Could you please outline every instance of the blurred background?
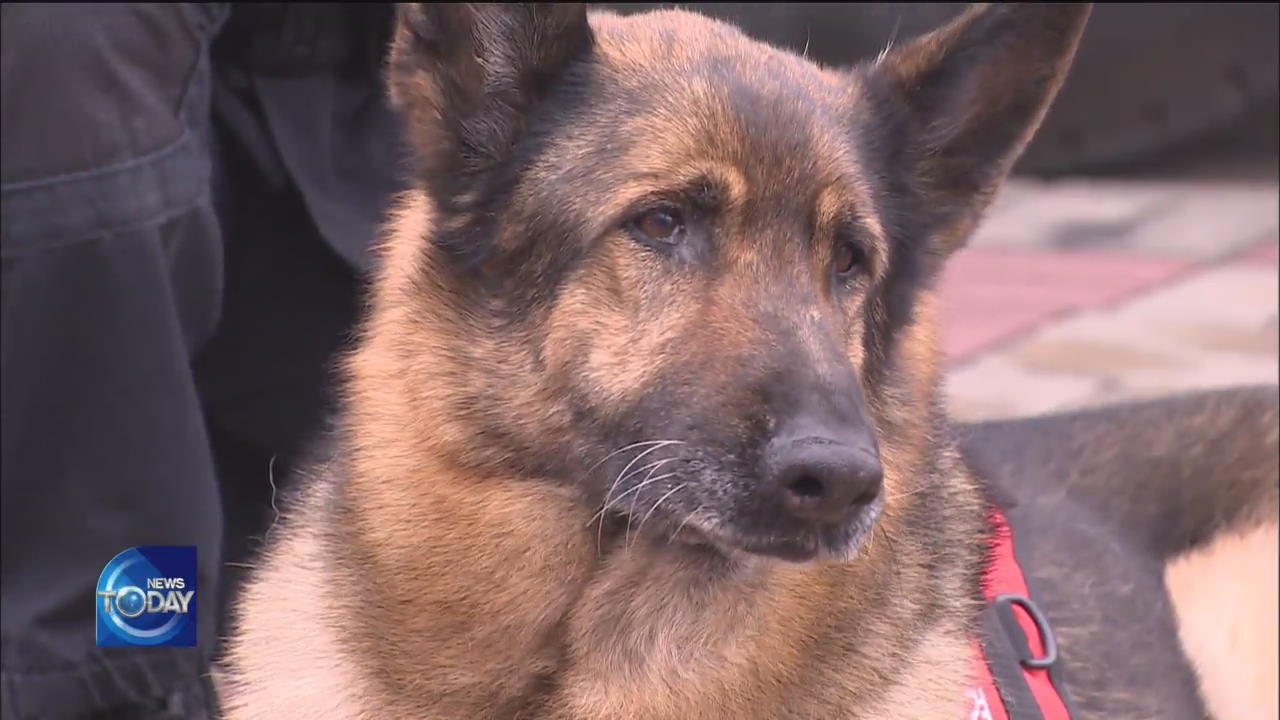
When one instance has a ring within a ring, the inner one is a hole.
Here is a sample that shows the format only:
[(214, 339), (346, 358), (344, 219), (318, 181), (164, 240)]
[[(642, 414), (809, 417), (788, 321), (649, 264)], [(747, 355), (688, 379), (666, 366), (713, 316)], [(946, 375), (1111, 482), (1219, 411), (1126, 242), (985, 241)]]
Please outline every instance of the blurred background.
[[(1277, 319), (1278, 161), (1278, 5), (1274, 3), (1108, 3), (1096, 5), (1071, 72), (1056, 103), (970, 247), (954, 260), (942, 286), (953, 413), (963, 419), (1017, 416), (1204, 387), (1277, 382), (1280, 338)], [(680, 5), (732, 21), (751, 34), (830, 65), (845, 65), (876, 55), (890, 38), (910, 38), (962, 12), (964, 3), (691, 3)], [(673, 4), (613, 4), (624, 13)]]

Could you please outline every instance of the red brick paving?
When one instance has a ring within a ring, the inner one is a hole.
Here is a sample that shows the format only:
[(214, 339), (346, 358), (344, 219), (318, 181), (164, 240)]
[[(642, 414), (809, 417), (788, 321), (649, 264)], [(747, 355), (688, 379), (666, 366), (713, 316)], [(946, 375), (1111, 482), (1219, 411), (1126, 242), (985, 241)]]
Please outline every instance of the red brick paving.
[(970, 248), (953, 258), (939, 286), (944, 309), (943, 348), (952, 362), (963, 360), (1061, 315), (1103, 307), (1170, 280), (1196, 265), (1190, 260), (1163, 258), (1115, 252), (1055, 252), (1034, 250)]
[(1256, 264), (1273, 267), (1280, 267), (1280, 244), (1273, 240), (1261, 242), (1258, 247), (1248, 251), (1242, 255), (1241, 261), (1251, 264)]

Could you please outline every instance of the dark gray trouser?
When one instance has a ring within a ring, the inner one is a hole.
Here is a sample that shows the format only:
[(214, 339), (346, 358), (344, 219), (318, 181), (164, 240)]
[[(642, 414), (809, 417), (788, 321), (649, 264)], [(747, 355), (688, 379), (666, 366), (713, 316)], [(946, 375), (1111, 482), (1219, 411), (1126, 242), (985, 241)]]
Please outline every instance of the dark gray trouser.
[[(350, 337), (371, 236), (389, 198), (402, 187), (400, 125), (386, 105), (377, 54), (390, 21), (389, 5), (278, 5), (261, 17), (242, 5), (228, 23), (226, 5), (4, 5), (0, 73), (3, 284), (0, 288), (3, 467), (3, 589), (0, 717), (9, 718), (197, 718), (206, 692), (200, 676), (226, 624), (243, 563), (258, 549), (293, 467), (332, 407), (333, 356)], [(94, 583), (104, 564), (120, 550), (142, 544), (194, 544), (200, 547), (199, 650), (94, 649)], [(309, 64), (285, 72), (243, 50), (244, 29), (260, 35), (254, 43)], [(335, 41), (351, 44), (341, 66), (321, 52)]]
[[(225, 17), (226, 7), (194, 5), (4, 5), (0, 50), (0, 168), (2, 283), (0, 294), (0, 394), (2, 401), (2, 596), (0, 620), (4, 718), (79, 716), (137, 702), (155, 705), (184, 690), (198, 699), (201, 674), (215, 640), (222, 519), (215, 467), (190, 362), (218, 325), (223, 287), (223, 242), (210, 194), (209, 112), (210, 88), (209, 42)], [(94, 648), (93, 604), (97, 576), (116, 553), (138, 545), (198, 545), (200, 648)], [(191, 706), (172, 709), (180, 716), (199, 716)]]

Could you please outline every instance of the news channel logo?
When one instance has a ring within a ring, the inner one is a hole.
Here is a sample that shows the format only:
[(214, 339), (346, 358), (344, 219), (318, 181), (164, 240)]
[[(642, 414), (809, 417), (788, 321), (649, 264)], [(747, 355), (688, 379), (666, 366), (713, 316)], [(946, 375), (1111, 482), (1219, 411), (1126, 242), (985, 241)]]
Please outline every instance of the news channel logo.
[(197, 549), (193, 546), (151, 546), (130, 548), (116, 555), (104, 568), (98, 580), (96, 598), (96, 643), (98, 647), (194, 647), (197, 643)]

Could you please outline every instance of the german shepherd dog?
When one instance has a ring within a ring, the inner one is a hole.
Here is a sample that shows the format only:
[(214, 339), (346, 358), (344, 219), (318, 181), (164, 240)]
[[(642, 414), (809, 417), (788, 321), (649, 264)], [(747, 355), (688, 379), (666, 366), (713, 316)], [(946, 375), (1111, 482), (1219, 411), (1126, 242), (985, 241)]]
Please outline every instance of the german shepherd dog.
[(960, 427), (949, 423), (942, 399), (934, 282), (945, 259), (963, 245), (1060, 88), (1086, 23), (1088, 4), (976, 6), (944, 27), (850, 69), (827, 69), (699, 15), (673, 9), (625, 17), (572, 5), (424, 4), (401, 7), (387, 75), (420, 161), (416, 188), (399, 200), (385, 231), (380, 267), (357, 347), (346, 359), (341, 420), (246, 587), (220, 681), (228, 719), (713, 719), (984, 718), (967, 697), (996, 507), (1012, 529), (1024, 574), (1057, 637), (1064, 689), (1080, 717), (1189, 719), (1277, 717), (1277, 390), (1225, 390), (1016, 422)]

